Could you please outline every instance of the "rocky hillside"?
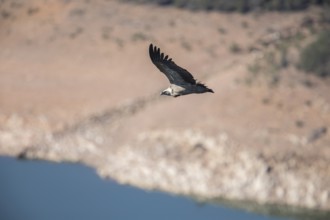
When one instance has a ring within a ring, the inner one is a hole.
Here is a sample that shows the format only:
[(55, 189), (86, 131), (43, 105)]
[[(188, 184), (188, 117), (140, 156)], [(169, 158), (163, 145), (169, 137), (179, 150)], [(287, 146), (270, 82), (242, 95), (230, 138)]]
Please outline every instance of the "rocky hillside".
[[(241, 14), (234, 13), (196, 12), (146, 5), (127, 4), (116, 1), (38, 1), (6, 0), (0, 2), (0, 46), (0, 154), (32, 159), (79, 162), (95, 167), (100, 175), (113, 178), (120, 182), (147, 188), (211, 199), (219, 197), (239, 201), (254, 201), (260, 204), (279, 204), (326, 210), (330, 210), (330, 137), (329, 133), (330, 117), (330, 81), (305, 74), (296, 68), (301, 48), (315, 39), (316, 34), (326, 27), (321, 21), (321, 8), (311, 8), (306, 11), (282, 14), (277, 12)], [(216, 93), (173, 98), (159, 96), (160, 91), (168, 86), (168, 81), (151, 63), (148, 56), (148, 47), (151, 42), (157, 45), (177, 63), (192, 72), (196, 78), (206, 83)]]

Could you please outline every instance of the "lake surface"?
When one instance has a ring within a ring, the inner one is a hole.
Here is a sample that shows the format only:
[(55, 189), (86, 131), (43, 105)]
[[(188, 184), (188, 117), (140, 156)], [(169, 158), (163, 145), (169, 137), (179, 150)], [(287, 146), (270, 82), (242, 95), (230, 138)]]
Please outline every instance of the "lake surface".
[(97, 220), (126, 219), (147, 220), (151, 219), (154, 220), (193, 220), (197, 219), (208, 220), (218, 219), (243, 220), (267, 220), (286, 219), (259, 215), (243, 211), (210, 204), (199, 204), (188, 198), (178, 196), (174, 196), (160, 192), (149, 192), (132, 187), (118, 184), (113, 181), (101, 179), (91, 168), (76, 164), (61, 163), (61, 164), (38, 161), (24, 161), (6, 157), (0, 157), (0, 220)]

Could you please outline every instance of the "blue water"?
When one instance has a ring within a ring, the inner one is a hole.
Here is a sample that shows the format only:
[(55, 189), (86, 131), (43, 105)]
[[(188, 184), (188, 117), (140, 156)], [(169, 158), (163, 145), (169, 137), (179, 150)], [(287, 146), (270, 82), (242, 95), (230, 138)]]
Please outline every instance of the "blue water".
[(123, 220), (127, 219), (142, 220), (156, 219), (159, 220), (193, 220), (197, 219), (208, 220), (218, 219), (245, 220), (273, 220), (281, 218), (269, 217), (209, 204), (199, 204), (190, 199), (184, 197), (174, 196), (159, 192), (147, 192), (133, 187), (120, 185), (113, 181), (100, 179), (92, 169), (81, 165), (62, 163), (60, 164), (37, 161), (22, 161), (7, 157), (0, 157), (0, 220), (8, 220), (104, 220), (109, 220), (114, 219)]

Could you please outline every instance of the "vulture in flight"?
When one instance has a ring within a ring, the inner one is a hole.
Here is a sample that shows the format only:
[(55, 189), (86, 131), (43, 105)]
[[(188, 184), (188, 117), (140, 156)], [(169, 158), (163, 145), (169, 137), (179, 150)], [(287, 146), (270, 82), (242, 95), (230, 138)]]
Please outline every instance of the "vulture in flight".
[(194, 93), (204, 93), (209, 92), (214, 93), (213, 90), (208, 88), (203, 84), (195, 80), (191, 73), (177, 65), (172, 61), (172, 59), (160, 52), (160, 48), (157, 47), (150, 44), (149, 49), (149, 53), (151, 60), (156, 67), (162, 72), (163, 72), (170, 82), (170, 87), (162, 91), (161, 95), (164, 95), (176, 97), (183, 95), (186, 95)]

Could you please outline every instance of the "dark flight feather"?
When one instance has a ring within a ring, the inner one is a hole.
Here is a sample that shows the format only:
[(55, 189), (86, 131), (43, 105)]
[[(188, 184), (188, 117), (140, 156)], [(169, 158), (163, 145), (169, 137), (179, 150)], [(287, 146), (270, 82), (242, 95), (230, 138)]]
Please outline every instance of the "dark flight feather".
[(198, 84), (192, 75), (192, 74), (187, 71), (187, 70), (182, 68), (174, 63), (171, 58), (169, 58), (167, 54), (165, 57), (164, 53), (161, 53), (159, 48), (150, 44), (149, 49), (149, 54), (152, 61), (160, 71), (164, 73), (169, 80), (171, 84), (183, 84), (188, 83), (194, 85), (199, 85), (204, 86), (203, 84), (199, 83)]

